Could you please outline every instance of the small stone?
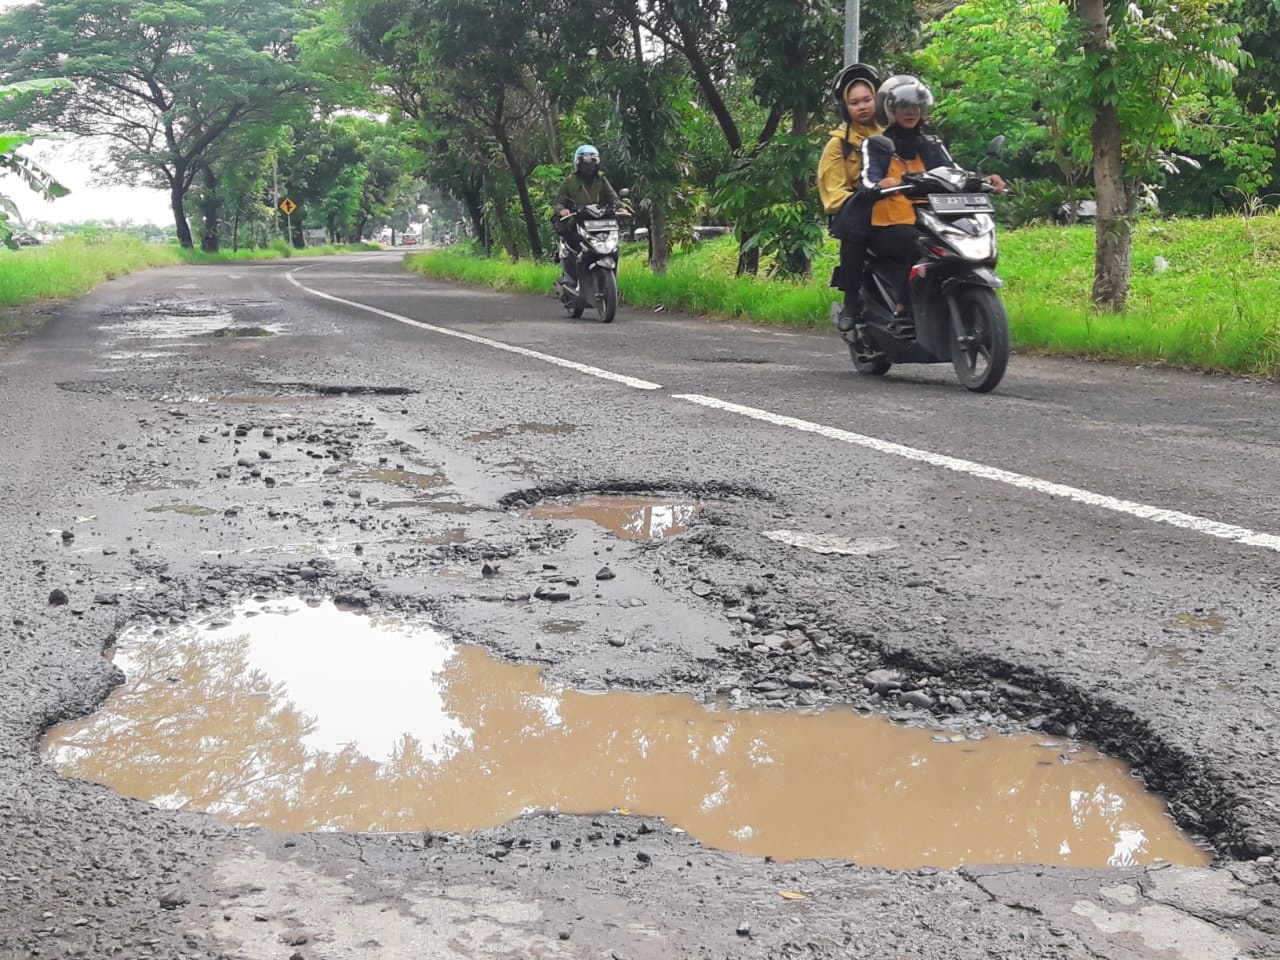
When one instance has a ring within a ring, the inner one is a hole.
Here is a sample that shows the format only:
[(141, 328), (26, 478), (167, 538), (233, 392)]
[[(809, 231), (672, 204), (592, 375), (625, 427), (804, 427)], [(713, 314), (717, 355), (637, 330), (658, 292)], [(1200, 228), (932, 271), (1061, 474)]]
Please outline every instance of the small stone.
[(751, 933), (750, 923), (744, 921), (738, 925), (736, 932), (738, 936), (750, 937)]
[(49, 593), (48, 604), (58, 606), (67, 604), (69, 600), (68, 594), (60, 588), (56, 588)]
[(159, 904), (162, 909), (172, 910), (189, 903), (189, 898), (180, 890), (172, 889), (161, 893), (159, 897)]
[(808, 675), (797, 673), (789, 676), (786, 681), (789, 686), (798, 689), (812, 689), (818, 686), (818, 680)]
[(550, 843), (550, 848), (553, 850), (557, 850), (561, 849), (562, 843), (561, 839), (552, 839)]
[(69, 542), (75, 539), (75, 535), (72, 531), (68, 530), (63, 530), (60, 535), (62, 540), (65, 542)]
[(608, 566), (604, 566), (595, 574), (595, 579), (599, 581), (605, 581), (615, 579), (616, 575)]
[(713, 591), (710, 585), (703, 583), (694, 583), (691, 587), (691, 592), (696, 596), (702, 598), (708, 597)]
[(640, 863), (648, 864), (653, 860), (649, 853), (641, 851), (636, 854), (636, 858)]
[(500, 566), (496, 564), (491, 564), (487, 562), (483, 564), (481, 571), (483, 577), (491, 577), (496, 576), (499, 572)]
[(933, 699), (928, 695), (921, 691), (911, 691), (900, 694), (899, 699), (900, 703), (917, 707), (921, 709), (931, 709), (934, 703)]
[(559, 931), (558, 938), (562, 941), (568, 941), (570, 938), (570, 931)]
[(247, 457), (241, 457), (236, 460), (236, 465), (242, 467), (248, 467), (252, 465), (252, 461)]
[(623, 637), (612, 635), (608, 637), (608, 642), (612, 647), (620, 648), (626, 645), (626, 639)]
[(897, 671), (884, 669), (870, 671), (863, 679), (863, 685), (878, 692), (902, 688), (902, 677)]

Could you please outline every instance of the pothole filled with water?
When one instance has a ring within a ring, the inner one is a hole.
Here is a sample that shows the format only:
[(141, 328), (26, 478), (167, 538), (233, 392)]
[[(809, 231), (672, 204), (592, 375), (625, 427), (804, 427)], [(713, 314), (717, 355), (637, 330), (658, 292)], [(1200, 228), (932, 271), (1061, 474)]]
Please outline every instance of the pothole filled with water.
[(1079, 745), (1024, 736), (952, 740), (837, 708), (810, 715), (707, 707), (686, 696), (580, 692), (543, 683), (538, 667), (503, 663), (421, 624), (341, 612), (330, 601), (246, 601), (225, 618), (176, 628), (126, 630), (112, 656), (128, 677), (97, 714), (50, 731), (42, 754), (64, 774), (92, 780), (167, 808), (209, 811), (238, 824), (301, 831), (462, 831), (499, 825), (522, 813), (544, 810), (587, 814), (619, 809), (665, 819), (711, 846), (779, 858), (840, 858), (883, 867), (1023, 862), (1102, 866), (1169, 861), (1199, 865), (1210, 859), (1167, 817), (1161, 798), (1145, 791), (1120, 763)]
[(541, 502), (522, 512), (527, 516), (541, 520), (588, 520), (624, 540), (644, 541), (670, 538), (686, 532), (699, 516), (706, 505), (696, 500), (676, 497), (600, 494), (564, 498)]
[(468, 435), (465, 439), (472, 442), (487, 442), (505, 439), (512, 436), (532, 434), (537, 435), (564, 435), (576, 432), (578, 426), (571, 424), (553, 424), (533, 422), (526, 422), (497, 428), (493, 430), (478, 432)]

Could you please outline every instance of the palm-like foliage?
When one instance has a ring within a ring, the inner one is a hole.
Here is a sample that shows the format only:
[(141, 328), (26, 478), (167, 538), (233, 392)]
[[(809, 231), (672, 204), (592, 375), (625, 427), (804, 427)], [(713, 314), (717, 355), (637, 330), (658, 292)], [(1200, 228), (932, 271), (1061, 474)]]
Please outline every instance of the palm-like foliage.
[[(66, 195), (69, 191), (50, 174), (33, 161), (17, 152), (19, 148), (33, 142), (36, 137), (23, 131), (0, 131), (0, 172), (14, 175), (24, 184), (47, 201)], [(71, 85), (66, 81), (55, 79), (38, 79), (0, 85), (0, 99), (25, 94), (42, 93), (58, 87)], [(10, 224), (10, 218), (21, 219), (15, 203), (7, 196), (0, 194), (0, 242), (11, 248), (17, 247)]]

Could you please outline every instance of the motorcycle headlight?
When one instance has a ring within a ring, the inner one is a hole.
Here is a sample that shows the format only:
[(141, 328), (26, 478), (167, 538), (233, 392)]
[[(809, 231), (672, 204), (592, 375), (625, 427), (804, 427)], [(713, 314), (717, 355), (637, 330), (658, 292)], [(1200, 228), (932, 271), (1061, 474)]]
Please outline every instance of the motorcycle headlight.
[(955, 220), (946, 220), (927, 212), (922, 212), (922, 218), (928, 227), (957, 252), (961, 256), (969, 260), (985, 260), (994, 258), (996, 253), (994, 220), (989, 215), (976, 215)]
[(971, 236), (961, 233), (945, 235), (945, 240), (950, 245), (962, 256), (970, 260), (987, 260), (995, 257), (995, 238), (993, 233), (976, 236)]

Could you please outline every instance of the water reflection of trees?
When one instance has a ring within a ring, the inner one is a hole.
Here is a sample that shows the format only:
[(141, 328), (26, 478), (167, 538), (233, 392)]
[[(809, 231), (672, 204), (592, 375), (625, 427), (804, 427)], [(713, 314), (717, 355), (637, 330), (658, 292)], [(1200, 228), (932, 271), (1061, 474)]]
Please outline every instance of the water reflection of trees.
[[(621, 806), (638, 813), (665, 815), (709, 844), (783, 856), (845, 857), (887, 866), (1023, 860), (1098, 864), (1185, 858), (1190, 851), (1161, 814), (1159, 800), (1145, 796), (1119, 765), (1105, 762), (1058, 763), (1056, 752), (998, 738), (977, 743), (932, 744), (928, 732), (899, 729), (838, 710), (811, 717), (777, 713), (710, 712), (684, 698), (616, 693), (604, 697), (546, 689), (533, 668), (496, 663), (474, 648), (462, 648), (424, 688), (439, 682), (447, 733), (436, 722), (404, 733), (387, 759), (373, 760), (351, 745), (330, 753), (306, 745), (318, 722), (291, 705), (283, 685), (249, 668), (245, 637), (155, 640), (129, 658), (127, 683), (100, 713), (51, 740), (46, 752), (64, 770), (167, 805), (210, 810), (235, 821), (288, 829), (382, 830), (463, 829), (500, 823), (525, 810), (553, 808), (586, 813)], [(367, 692), (368, 709), (377, 709), (377, 691)]]

